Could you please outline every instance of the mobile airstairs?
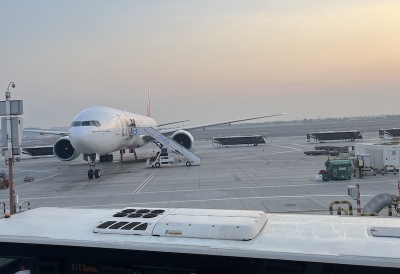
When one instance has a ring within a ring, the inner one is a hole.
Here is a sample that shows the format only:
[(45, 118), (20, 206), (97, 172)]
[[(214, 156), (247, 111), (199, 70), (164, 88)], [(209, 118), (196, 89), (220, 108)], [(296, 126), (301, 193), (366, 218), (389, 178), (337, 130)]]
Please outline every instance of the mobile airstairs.
[[(167, 166), (184, 165), (188, 166), (195, 165), (200, 165), (201, 161), (200, 157), (184, 147), (173, 140), (166, 137), (152, 127), (140, 127), (132, 129), (132, 135), (146, 135), (151, 136), (154, 140), (158, 142), (162, 145), (161, 152), (157, 156), (155, 160), (151, 162), (150, 159), (147, 159), (146, 165), (154, 167)], [(170, 153), (173, 153), (177, 155), (177, 157), (170, 157), (167, 150), (168, 149)]]

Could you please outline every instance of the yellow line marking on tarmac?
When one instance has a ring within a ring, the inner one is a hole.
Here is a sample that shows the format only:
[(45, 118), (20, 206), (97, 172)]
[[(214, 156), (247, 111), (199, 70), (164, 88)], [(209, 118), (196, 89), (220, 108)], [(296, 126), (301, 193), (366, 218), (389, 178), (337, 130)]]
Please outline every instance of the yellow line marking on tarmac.
[(276, 145), (273, 144), (272, 146), (278, 147), (291, 149), (296, 150), (303, 150), (298, 148), (288, 147), (284, 146)]
[(155, 176), (161, 169), (162, 168), (158, 168), (157, 170), (150, 175), (151, 176), (147, 178), (133, 193), (136, 194), (140, 192)]
[(293, 143), (289, 143), (292, 145), (301, 146), (311, 148), (315, 147), (314, 146), (308, 145), (304, 145)]
[[(309, 184), (304, 184), (300, 185), (292, 184), (285, 184), (261, 186), (228, 187), (224, 188), (197, 188), (191, 189), (173, 190), (151, 191), (145, 192), (141, 192), (141, 194), (149, 194), (168, 193), (175, 192), (173, 193), (188, 192), (208, 191), (227, 190), (254, 189), (276, 188), (295, 187), (299, 187), (316, 186), (327, 187), (332, 185), (328, 183), (311, 183)], [(47, 199), (70, 198), (76, 198), (76, 195), (66, 195), (64, 196), (58, 196), (48, 197), (50, 196), (42, 197), (32, 197), (27, 199), (33, 200), (42, 199)], [(384, 183), (396, 185), (398, 184), (392, 183), (392, 179), (388, 180), (372, 181), (363, 181), (361, 185), (367, 185), (370, 183)], [(111, 196), (108, 192), (107, 194), (103, 194), (85, 195), (85, 197), (96, 197)], [(340, 185), (347, 186), (351, 181), (346, 180), (342, 182), (338, 181), (335, 182), (336, 185)], [(112, 195), (129, 195), (133, 194), (124, 192), (122, 193), (112, 193)], [(372, 195), (361, 195), (367, 197)], [(356, 183), (361, 181), (357, 180)], [(42, 181), (47, 178), (43, 178)]]
[(57, 176), (62, 174), (63, 173), (59, 173), (57, 174), (56, 174), (43, 178), (27, 183), (25, 183), (21, 185), (14, 187), (15, 188), (13, 189), (18, 188), (34, 183), (44, 180)]
[[(348, 195), (342, 194), (327, 194), (329, 195), (321, 194), (315, 194), (317, 195), (287, 196), (281, 196), (249, 197), (238, 197), (226, 198), (202, 199), (186, 200), (182, 200), (154, 201), (135, 203), (131, 202), (129, 203), (113, 204), (109, 204), (101, 205), (97, 204), (81, 206), (73, 206), (69, 208), (73, 208), (92, 207), (95, 206), (99, 207), (120, 206), (132, 205), (151, 204), (174, 203), (197, 202), (218, 201), (237, 200), (241, 200), (264, 199), (281, 199), (312, 198), (317, 197), (315, 198), (322, 197), (345, 197)], [(372, 197), (375, 195), (361, 195), (361, 197)]]
[(13, 169), (14, 173), (15, 172), (17, 171), (18, 173), (21, 172), (26, 172), (24, 171), (29, 172), (33, 172), (42, 173), (46, 173), (53, 174), (58, 172), (41, 171), (37, 170), (33, 170), (17, 169)]
[(302, 150), (303, 149), (292, 148), (290, 148), (294, 150), (289, 151), (285, 151), (272, 153), (254, 154), (255, 155), (244, 156), (232, 158), (224, 157), (222, 158), (221, 156), (221, 159), (208, 161), (202, 161), (202, 163), (209, 163), (226, 160), (233, 160), (249, 158), (253, 158), (259, 156), (275, 155), (278, 154), (290, 153)]

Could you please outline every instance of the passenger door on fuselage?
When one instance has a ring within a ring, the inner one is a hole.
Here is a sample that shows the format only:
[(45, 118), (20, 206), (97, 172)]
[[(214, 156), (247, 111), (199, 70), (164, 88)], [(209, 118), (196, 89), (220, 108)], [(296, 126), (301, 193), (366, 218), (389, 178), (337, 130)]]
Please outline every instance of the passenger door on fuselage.
[(121, 136), (124, 137), (126, 136), (125, 132), (126, 128), (125, 120), (120, 116), (122, 115), (117, 114), (117, 124), (119, 120), (119, 122), (121, 127)]
[(115, 130), (115, 135), (120, 135), (120, 124), (117, 118), (113, 117), (114, 124)]

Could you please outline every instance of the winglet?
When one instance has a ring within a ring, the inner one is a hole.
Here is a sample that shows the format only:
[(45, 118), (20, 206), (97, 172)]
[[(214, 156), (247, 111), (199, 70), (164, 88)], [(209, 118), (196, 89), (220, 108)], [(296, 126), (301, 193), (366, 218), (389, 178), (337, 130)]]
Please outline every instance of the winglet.
[(151, 114), (151, 110), (150, 95), (150, 86), (148, 89), (148, 95), (147, 110), (147, 115), (149, 118)]

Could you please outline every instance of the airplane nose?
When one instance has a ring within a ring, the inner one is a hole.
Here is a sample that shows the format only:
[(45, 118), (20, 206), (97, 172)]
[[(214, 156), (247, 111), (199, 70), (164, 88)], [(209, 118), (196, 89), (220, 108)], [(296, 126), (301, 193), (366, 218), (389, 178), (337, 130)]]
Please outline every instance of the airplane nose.
[(70, 129), (69, 134), (69, 138), (72, 146), (77, 150), (82, 153), (85, 153), (89, 148), (90, 150), (90, 131), (83, 127), (74, 127)]

